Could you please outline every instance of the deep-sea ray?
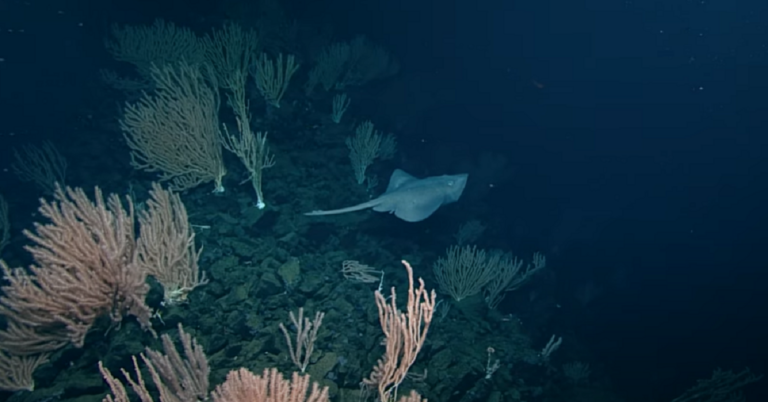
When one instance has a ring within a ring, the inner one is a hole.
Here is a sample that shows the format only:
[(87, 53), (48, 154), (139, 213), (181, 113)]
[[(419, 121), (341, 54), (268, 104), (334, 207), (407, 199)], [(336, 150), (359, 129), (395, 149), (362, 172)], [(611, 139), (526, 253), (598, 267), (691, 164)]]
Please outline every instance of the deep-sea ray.
[(459, 199), (466, 185), (468, 174), (434, 176), (421, 179), (416, 178), (397, 168), (392, 174), (386, 192), (377, 198), (370, 201), (346, 208), (323, 211), (314, 211), (304, 214), (308, 216), (317, 216), (341, 214), (370, 208), (378, 212), (388, 212), (407, 222), (416, 222), (424, 220), (431, 215), (442, 205), (455, 202)]

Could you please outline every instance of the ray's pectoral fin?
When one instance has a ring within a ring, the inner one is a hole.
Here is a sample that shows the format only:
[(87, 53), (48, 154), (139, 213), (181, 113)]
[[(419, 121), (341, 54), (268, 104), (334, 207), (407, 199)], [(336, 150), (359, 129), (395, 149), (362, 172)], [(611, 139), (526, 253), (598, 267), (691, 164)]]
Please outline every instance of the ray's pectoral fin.
[(407, 222), (416, 222), (424, 220), (435, 212), (444, 202), (438, 198), (431, 198), (427, 197), (420, 199), (414, 199), (403, 202), (381, 204), (373, 208), (374, 211), (381, 212), (387, 212), (394, 213), (395, 216)]

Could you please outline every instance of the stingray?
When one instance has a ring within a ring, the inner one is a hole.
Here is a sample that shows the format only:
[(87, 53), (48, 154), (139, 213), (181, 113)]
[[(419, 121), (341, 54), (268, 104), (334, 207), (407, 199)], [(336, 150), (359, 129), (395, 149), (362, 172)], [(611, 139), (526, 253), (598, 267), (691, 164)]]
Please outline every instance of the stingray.
[(435, 176), (419, 179), (397, 168), (393, 173), (386, 191), (380, 196), (372, 200), (353, 206), (340, 209), (320, 211), (314, 211), (304, 214), (308, 216), (317, 216), (341, 214), (371, 208), (375, 211), (392, 213), (397, 217), (408, 222), (416, 222), (424, 220), (433, 214), (440, 206), (458, 201), (466, 185), (468, 174), (447, 175)]

